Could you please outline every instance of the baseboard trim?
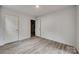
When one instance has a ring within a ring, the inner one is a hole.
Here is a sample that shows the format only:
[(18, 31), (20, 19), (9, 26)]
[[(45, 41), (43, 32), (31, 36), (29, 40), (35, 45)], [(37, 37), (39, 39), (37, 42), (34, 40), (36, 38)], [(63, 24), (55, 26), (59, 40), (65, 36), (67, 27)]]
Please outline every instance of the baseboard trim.
[(13, 43), (25, 40), (31, 38), (31, 37), (27, 38), (24, 39), (20, 40), (19, 40), (12, 42), (8, 42), (1, 44), (0, 45), (1, 46), (2, 46)]

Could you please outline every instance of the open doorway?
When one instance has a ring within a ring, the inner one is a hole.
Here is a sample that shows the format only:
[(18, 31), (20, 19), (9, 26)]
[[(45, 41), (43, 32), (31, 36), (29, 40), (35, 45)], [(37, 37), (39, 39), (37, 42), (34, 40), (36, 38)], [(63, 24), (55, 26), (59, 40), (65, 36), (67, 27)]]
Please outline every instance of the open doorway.
[(35, 35), (35, 20), (31, 20), (31, 37), (34, 37)]

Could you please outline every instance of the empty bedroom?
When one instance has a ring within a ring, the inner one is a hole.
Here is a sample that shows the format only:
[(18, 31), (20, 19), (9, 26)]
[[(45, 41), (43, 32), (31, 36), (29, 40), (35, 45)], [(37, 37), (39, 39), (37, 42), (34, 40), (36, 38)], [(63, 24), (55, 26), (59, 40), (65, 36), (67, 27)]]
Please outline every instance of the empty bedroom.
[(0, 5), (0, 54), (78, 54), (79, 52), (79, 25), (78, 27), (79, 23), (79, 6), (77, 5)]

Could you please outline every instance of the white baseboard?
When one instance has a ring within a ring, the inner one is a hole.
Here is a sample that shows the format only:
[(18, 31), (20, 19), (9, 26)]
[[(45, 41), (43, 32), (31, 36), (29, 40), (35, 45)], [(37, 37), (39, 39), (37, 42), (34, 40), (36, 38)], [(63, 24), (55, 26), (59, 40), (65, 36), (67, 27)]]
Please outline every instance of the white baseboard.
[[(2, 42), (1, 41), (0, 46), (6, 45), (5, 44), (11, 43), (13, 42)], [(17, 40), (18, 41), (24, 40), (29, 38), (31, 37), (26, 37), (28, 38), (25, 38)], [(15, 40), (14, 42), (16, 42)]]

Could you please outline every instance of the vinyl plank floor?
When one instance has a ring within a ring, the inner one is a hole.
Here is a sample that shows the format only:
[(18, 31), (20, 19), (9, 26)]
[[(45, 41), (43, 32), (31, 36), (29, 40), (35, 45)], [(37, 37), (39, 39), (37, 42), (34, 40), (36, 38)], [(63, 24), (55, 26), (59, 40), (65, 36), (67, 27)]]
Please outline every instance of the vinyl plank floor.
[(78, 53), (77, 49), (71, 46), (70, 46), (63, 44), (53, 41), (49, 40), (39, 37), (33, 37), (28, 39), (27, 39), (19, 41), (18, 41), (11, 43), (5, 45), (0, 47), (0, 54), (77, 54)]

